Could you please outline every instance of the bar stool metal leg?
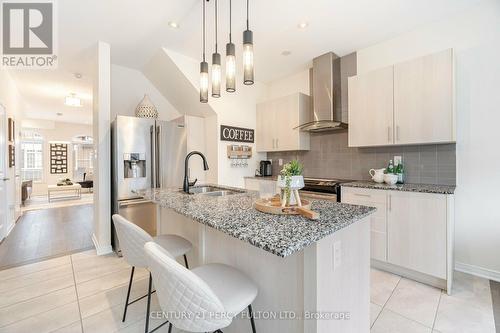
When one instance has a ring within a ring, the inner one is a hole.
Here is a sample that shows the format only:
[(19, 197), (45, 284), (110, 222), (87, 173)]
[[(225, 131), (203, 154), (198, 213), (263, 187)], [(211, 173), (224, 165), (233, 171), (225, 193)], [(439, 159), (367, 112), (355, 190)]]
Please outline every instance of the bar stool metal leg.
[(171, 333), (172, 329), (172, 325), (173, 324), (169, 323), (168, 333)]
[(185, 265), (186, 268), (189, 269), (189, 267), (186, 255), (185, 253), (183, 256), (184, 257)]
[(131, 289), (132, 284), (133, 280), (134, 273), (135, 267), (133, 266), (131, 270), (130, 280), (129, 282), (127, 294), (124, 311), (123, 315), (122, 322), (125, 322), (127, 310), (128, 304), (129, 306), (129, 301)]
[(255, 333), (256, 333), (255, 323), (254, 321), (253, 312), (251, 304), (248, 307), (251, 323), (252, 328), (252, 332)]
[(149, 325), (150, 307), (151, 302), (152, 286), (152, 276), (150, 272), (149, 277), (148, 298), (147, 299), (147, 308), (145, 326), (145, 333), (148, 333), (149, 331)]

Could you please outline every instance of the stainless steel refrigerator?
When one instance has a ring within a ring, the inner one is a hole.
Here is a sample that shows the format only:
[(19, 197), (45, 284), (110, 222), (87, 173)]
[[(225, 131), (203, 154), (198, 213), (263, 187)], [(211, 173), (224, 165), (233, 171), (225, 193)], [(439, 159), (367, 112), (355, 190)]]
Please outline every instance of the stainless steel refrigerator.
[[(165, 187), (182, 187), (184, 167), (184, 159), (187, 153), (187, 144), (184, 117), (171, 121), (160, 121), (152, 119), (123, 116), (117, 116), (111, 125), (112, 159), (111, 171), (112, 179), (112, 212), (120, 214), (145, 230), (154, 237), (157, 232), (157, 206), (149, 200), (144, 199), (134, 192), (136, 190)], [(112, 240), (113, 248), (118, 254), (120, 251), (119, 243), (112, 223)]]

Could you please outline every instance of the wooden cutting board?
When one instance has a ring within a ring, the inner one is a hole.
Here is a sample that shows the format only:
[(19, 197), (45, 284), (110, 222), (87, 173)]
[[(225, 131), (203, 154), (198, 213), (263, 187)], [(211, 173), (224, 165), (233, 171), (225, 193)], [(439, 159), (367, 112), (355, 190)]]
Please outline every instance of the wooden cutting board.
[(257, 199), (254, 204), (254, 208), (259, 211), (266, 213), (280, 215), (301, 215), (307, 218), (315, 220), (319, 218), (319, 213), (311, 210), (311, 205), (310, 201), (303, 199), (301, 207), (295, 205), (282, 207), (279, 197), (274, 197), (271, 199)]

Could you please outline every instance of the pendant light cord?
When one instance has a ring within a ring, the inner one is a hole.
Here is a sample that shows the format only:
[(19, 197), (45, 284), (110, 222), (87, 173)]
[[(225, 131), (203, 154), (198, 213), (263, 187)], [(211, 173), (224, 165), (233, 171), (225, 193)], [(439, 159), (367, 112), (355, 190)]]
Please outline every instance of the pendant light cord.
[(205, 62), (205, 0), (202, 0), (203, 6), (203, 38), (202, 37), (203, 43), (203, 62)]
[(247, 22), (246, 20), (247, 26), (247, 30), (249, 30), (249, 0), (247, 0)]
[(231, 44), (232, 42), (232, 0), (229, 0), (230, 14), (229, 18), (230, 24), (229, 41)]
[(217, 53), (218, 47), (218, 0), (215, 0), (215, 53)]

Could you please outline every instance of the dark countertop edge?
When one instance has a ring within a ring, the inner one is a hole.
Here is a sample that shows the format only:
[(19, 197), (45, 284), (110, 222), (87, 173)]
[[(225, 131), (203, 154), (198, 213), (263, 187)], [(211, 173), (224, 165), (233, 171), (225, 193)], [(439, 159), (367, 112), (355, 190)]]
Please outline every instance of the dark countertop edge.
[(342, 186), (356, 188), (362, 188), (382, 190), (389, 190), (421, 193), (440, 194), (451, 195), (455, 193), (456, 185), (427, 184), (420, 184), (408, 183), (396, 185), (389, 185), (367, 181), (356, 181), (354, 182), (344, 183), (340, 185)]

